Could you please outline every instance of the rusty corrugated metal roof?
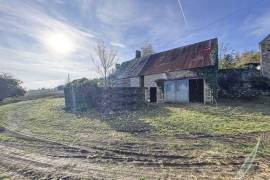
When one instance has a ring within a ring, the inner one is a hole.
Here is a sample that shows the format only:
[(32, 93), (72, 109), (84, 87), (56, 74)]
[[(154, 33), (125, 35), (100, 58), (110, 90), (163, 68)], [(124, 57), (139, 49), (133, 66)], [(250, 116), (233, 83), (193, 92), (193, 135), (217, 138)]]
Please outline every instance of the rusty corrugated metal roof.
[(210, 65), (214, 65), (214, 63), (216, 63), (211, 61), (211, 53), (218, 47), (218, 43), (217, 38), (197, 43), (181, 47), (163, 52), (152, 54), (147, 61), (147, 62), (141, 72), (140, 75), (144, 75), (157, 74), (172, 71), (180, 70), (197, 68), (201, 67), (205, 67)]

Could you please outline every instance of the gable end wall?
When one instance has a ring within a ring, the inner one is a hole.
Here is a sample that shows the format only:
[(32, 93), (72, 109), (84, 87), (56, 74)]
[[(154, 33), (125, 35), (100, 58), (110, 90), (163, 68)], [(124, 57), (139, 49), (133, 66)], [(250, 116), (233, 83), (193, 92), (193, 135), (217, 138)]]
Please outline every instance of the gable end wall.
[(270, 79), (270, 38), (267, 38), (269, 39), (265, 39), (260, 45), (261, 53), (261, 66), (262, 76), (266, 77)]

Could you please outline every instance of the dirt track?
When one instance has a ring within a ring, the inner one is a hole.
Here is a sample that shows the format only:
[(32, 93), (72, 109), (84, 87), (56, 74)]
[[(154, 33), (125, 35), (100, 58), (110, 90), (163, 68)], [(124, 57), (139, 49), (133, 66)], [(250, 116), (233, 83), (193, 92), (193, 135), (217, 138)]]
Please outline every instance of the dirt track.
[[(25, 135), (5, 129), (1, 129), (1, 134), (14, 138), (14, 141), (0, 142), (0, 166), (9, 171), (9, 175), (15, 178), (38, 179), (44, 178), (45, 179), (57, 178), (66, 179), (94, 178), (99, 179), (110, 179), (114, 178), (121, 179), (138, 179), (142, 177), (149, 179), (167, 178), (174, 179), (186, 178), (187, 179), (198, 177), (204, 178), (208, 177), (221, 178), (225, 173), (227, 178), (233, 178), (244, 160), (244, 157), (232, 157), (224, 158), (218, 156), (206, 157), (201, 158), (193, 148), (186, 148), (178, 149), (177, 153), (162, 149), (161, 145), (152, 141), (140, 143), (130, 143), (116, 142), (108, 144), (100, 143), (93, 143), (93, 146), (87, 147), (80, 147), (62, 144)], [(256, 174), (264, 171), (269, 165), (255, 163), (253, 170)], [(202, 150), (208, 147), (199, 147)]]

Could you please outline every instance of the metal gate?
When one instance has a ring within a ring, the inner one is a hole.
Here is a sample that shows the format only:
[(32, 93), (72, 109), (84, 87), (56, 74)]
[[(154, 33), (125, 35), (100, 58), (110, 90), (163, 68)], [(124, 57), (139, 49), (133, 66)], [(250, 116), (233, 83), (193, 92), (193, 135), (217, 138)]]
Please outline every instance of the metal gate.
[(166, 102), (173, 102), (188, 103), (189, 101), (189, 80), (187, 79), (183, 79), (185, 80), (179, 80), (165, 81), (164, 86), (164, 98)]

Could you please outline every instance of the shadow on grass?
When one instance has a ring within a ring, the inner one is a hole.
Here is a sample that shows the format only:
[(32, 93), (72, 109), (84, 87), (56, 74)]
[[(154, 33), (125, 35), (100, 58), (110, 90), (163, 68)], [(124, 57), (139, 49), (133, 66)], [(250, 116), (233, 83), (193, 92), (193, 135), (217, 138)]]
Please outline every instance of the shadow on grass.
[[(270, 102), (266, 100), (266, 102), (261, 99), (256, 99), (251, 101), (239, 100), (230, 100), (226, 99), (219, 102), (217, 106), (213, 105), (205, 105), (196, 103), (186, 104), (149, 104), (140, 110), (132, 111), (123, 111), (116, 113), (103, 116), (93, 109), (89, 111), (78, 113), (74, 113), (80, 116), (84, 116), (90, 119), (98, 119), (107, 124), (113, 129), (120, 132), (139, 133), (157, 132), (158, 134), (175, 136), (180, 137), (186, 137), (186, 135), (194, 137), (211, 137), (219, 134), (244, 133), (252, 131), (250, 126), (254, 126), (254, 124), (262, 122), (263, 124), (268, 118), (258, 113), (262, 113), (265, 114), (270, 112)], [(257, 128), (256, 131), (266, 130), (259, 125), (253, 128)], [(245, 123), (242, 127), (241, 122)], [(269, 106), (265, 106), (268, 102)], [(251, 113), (257, 113), (253, 115)]]
[(210, 115), (215, 117), (218, 118), (228, 117), (240, 119), (246, 118), (250, 115), (254, 114), (261, 115), (270, 115), (270, 97), (258, 97), (260, 98), (244, 99), (227, 99), (229, 98), (219, 99), (219, 100), (217, 104), (211, 104), (205, 105), (196, 103), (184, 104), (173, 104), (169, 105), (170, 107), (179, 108), (183, 108), (189, 111), (191, 111), (195, 113), (200, 113), (206, 115)]
[(234, 108), (239, 108), (240, 111), (244, 113), (260, 113), (263, 115), (270, 115), (270, 97), (264, 96), (260, 96), (262, 97), (256, 97), (248, 99), (230, 99), (226, 98), (220, 99), (218, 104), (221, 106), (233, 107)]
[(99, 114), (96, 110), (92, 109), (84, 112), (79, 112), (73, 113), (81, 117), (86, 117), (90, 119), (98, 119), (107, 124), (113, 129), (120, 132), (137, 133), (147, 133), (155, 130), (153, 126), (152, 126), (144, 120), (150, 118), (157, 118), (169, 116), (170, 110), (162, 106), (155, 104), (147, 104), (147, 105), (137, 110), (133, 110), (131, 111), (127, 110), (115, 113), (105, 115)]

